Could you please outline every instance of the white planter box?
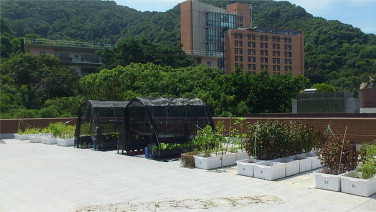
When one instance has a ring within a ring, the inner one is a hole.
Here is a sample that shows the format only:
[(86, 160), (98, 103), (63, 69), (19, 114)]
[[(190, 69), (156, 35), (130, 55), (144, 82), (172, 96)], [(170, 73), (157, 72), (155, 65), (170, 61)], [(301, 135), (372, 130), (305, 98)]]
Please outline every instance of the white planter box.
[(357, 172), (353, 171), (351, 171), (340, 175), (341, 187), (341, 192), (357, 195), (366, 197), (370, 196), (375, 193), (376, 193), (376, 176), (373, 177), (369, 179), (366, 179), (356, 178)]
[(303, 155), (297, 155), (297, 160), (299, 160), (299, 172), (301, 173), (312, 170), (312, 162), (313, 158), (311, 157), (307, 157)]
[(244, 159), (246, 160), (242, 160), (236, 161), (237, 167), (237, 174), (240, 175), (244, 176), (253, 177), (254, 175), (254, 164), (256, 163), (256, 159)]
[(43, 139), (45, 144), (49, 144), (49, 145), (53, 144), (57, 144), (57, 139), (55, 138), (48, 137), (44, 137), (44, 139)]
[(286, 157), (284, 158), (283, 158), (272, 160), (272, 162), (278, 162), (283, 163), (285, 164), (285, 168), (286, 176), (289, 176), (294, 175), (299, 173), (300, 167), (300, 161), (295, 157)]
[(60, 146), (66, 147), (73, 146), (74, 146), (74, 138), (67, 139), (63, 139), (59, 138), (57, 140), (57, 145)]
[(317, 157), (315, 152), (307, 152), (309, 153), (304, 153), (300, 154), (300, 156), (307, 157), (307, 158), (311, 158), (311, 169), (315, 169), (323, 167), (321, 163), (321, 160), (319, 160), (318, 155)]
[(274, 180), (285, 177), (286, 176), (285, 171), (285, 166), (287, 166), (283, 163), (268, 161), (262, 161), (264, 162), (259, 162), (255, 163), (254, 168), (254, 177), (267, 180)]
[(15, 139), (18, 140), (29, 140), (29, 134), (15, 134)]
[(237, 156), (237, 154), (235, 153), (228, 153), (230, 154), (222, 155), (220, 157), (221, 161), (222, 159), (221, 166), (222, 167), (231, 166), (236, 164)]
[(34, 134), (29, 136), (30, 143), (41, 143), (42, 141), (42, 134)]
[(324, 169), (314, 173), (315, 183), (315, 188), (323, 189), (327, 190), (336, 191), (340, 191), (340, 183), (341, 183), (339, 175), (326, 174), (326, 169)]
[(245, 151), (243, 152), (238, 152), (236, 155), (236, 161), (241, 160), (245, 160), (250, 158), (247, 152)]
[(212, 169), (221, 167), (221, 163), (222, 163), (220, 156), (202, 157), (204, 156), (194, 156), (195, 162), (195, 167), (197, 168), (204, 169), (209, 170), (207, 169)]

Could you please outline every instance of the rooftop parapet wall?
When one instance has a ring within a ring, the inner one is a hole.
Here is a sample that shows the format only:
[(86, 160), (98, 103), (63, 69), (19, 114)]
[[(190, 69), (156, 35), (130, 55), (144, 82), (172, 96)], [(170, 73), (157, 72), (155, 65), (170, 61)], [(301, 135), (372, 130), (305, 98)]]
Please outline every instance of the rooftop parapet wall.
[[(248, 124), (246, 125), (255, 123), (258, 121), (263, 122), (269, 120), (294, 121), (299, 121), (319, 127), (324, 132), (327, 128), (328, 124), (330, 123), (332, 131), (336, 134), (343, 135), (347, 126), (347, 132), (346, 137), (354, 141), (359, 144), (369, 142), (376, 140), (376, 114), (343, 114), (342, 116), (339, 114), (296, 114), (250, 114), (251, 117), (246, 117), (244, 121)], [(45, 127), (52, 122), (69, 122), (68, 124), (74, 125), (76, 122), (76, 118), (51, 118), (49, 119), (0, 119), (0, 134), (17, 133), (19, 124), (22, 120), (22, 126), (37, 127)], [(236, 118), (212, 117), (215, 124), (220, 121), (224, 122), (226, 133), (227, 133), (230, 127), (236, 127), (234, 125)]]

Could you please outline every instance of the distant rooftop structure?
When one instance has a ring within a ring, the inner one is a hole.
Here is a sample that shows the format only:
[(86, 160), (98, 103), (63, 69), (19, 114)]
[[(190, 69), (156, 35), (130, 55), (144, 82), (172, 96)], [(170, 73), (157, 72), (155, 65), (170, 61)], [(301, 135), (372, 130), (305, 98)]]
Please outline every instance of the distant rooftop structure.
[(25, 44), (38, 45), (50, 46), (61, 47), (68, 47), (81, 48), (100, 49), (109, 48), (113, 48), (114, 46), (113, 44), (95, 43), (84, 42), (80, 41), (75, 41), (59, 40), (39, 39), (37, 39), (25, 38), (24, 41)]
[(97, 70), (103, 63), (101, 57), (97, 55), (97, 51), (106, 48), (113, 48), (114, 44), (94, 43), (78, 41), (57, 40), (41, 39), (36, 39), (24, 38), (25, 53), (30, 53), (36, 55), (45, 54), (49, 54), (58, 57), (61, 62), (61, 65), (75, 68), (80, 75), (85, 75), (99, 71)]

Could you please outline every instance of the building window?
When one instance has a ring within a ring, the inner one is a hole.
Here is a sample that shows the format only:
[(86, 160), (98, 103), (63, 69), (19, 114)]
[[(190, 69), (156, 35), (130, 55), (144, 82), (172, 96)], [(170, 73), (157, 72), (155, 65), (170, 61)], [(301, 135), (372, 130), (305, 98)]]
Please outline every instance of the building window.
[(261, 41), (268, 41), (268, 37), (265, 35), (261, 35), (260, 38)]
[(239, 46), (239, 41), (237, 40), (235, 40), (235, 46)]
[(41, 54), (46, 54), (46, 52), (42, 50), (38, 53)]
[(260, 50), (260, 55), (263, 56), (268, 56), (268, 50)]
[(248, 47), (256, 48), (256, 44), (257, 43), (253, 42), (248, 41)]
[(249, 40), (255, 40), (256, 38), (255, 34), (249, 34), (247, 35), (248, 39)]
[(241, 48), (235, 48), (235, 54), (243, 54), (243, 49)]
[(256, 57), (252, 57), (248, 56), (248, 62), (256, 62)]
[(243, 69), (243, 64), (239, 63), (236, 63), (235, 65), (235, 69), (239, 68), (242, 69)]
[(273, 64), (280, 64), (280, 58), (273, 58)]
[(276, 36), (273, 36), (272, 38), (273, 42), (280, 42), (280, 37)]
[(268, 48), (268, 43), (265, 43), (261, 42), (260, 44), (260, 48)]
[(285, 51), (285, 57), (292, 57), (292, 53), (290, 52)]
[(285, 59), (285, 64), (292, 64), (292, 59)]
[(212, 66), (212, 62), (211, 61), (207, 61), (207, 66), (211, 67)]
[(239, 56), (235, 56), (235, 60), (236, 62), (239, 61)]
[(235, 33), (235, 39), (242, 39), (243, 37), (242, 38), (242, 33)]
[(273, 43), (273, 49), (280, 49), (280, 44), (277, 44)]
[(291, 50), (291, 45), (287, 44), (285, 44), (284, 47), (285, 50)]
[(254, 49), (248, 49), (248, 55), (256, 55), (256, 50)]
[(268, 65), (261, 65), (261, 70), (268, 70)]
[(280, 66), (278, 65), (273, 65), (273, 71), (280, 71)]
[(239, 56), (239, 61), (242, 62), (243, 62), (243, 56)]
[(260, 60), (261, 63), (268, 63), (268, 58), (266, 57), (261, 57)]
[(280, 51), (273, 51), (273, 56), (278, 56), (279, 58), (280, 54)]
[(291, 43), (291, 38), (287, 37), (284, 38), (284, 43)]
[(241, 41), (239, 41), (239, 46), (242, 47), (243, 46), (243, 42)]
[(285, 66), (285, 72), (293, 71), (292, 70), (292, 66)]

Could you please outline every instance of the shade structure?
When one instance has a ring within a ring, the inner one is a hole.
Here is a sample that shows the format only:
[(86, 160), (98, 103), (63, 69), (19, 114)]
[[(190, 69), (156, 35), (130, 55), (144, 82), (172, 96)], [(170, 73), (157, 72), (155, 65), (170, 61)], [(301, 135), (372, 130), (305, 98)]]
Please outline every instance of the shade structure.
[(159, 157), (161, 156), (160, 145), (162, 143), (186, 143), (195, 138), (198, 129), (202, 129), (207, 125), (214, 127), (212, 118), (208, 108), (203, 101), (199, 99), (169, 98), (157, 97), (159, 98), (138, 97), (130, 101), (125, 111), (124, 122), (125, 127), (120, 140), (119, 146), (123, 154), (125, 150), (127, 153), (144, 149), (144, 148), (153, 146), (158, 148), (157, 155)]
[(85, 148), (85, 147), (89, 148), (92, 147), (97, 150), (103, 150), (116, 149), (118, 142), (119, 138), (119, 134), (122, 128), (124, 128), (124, 113), (129, 101), (104, 101), (88, 100), (81, 105), (78, 113), (78, 117), (75, 134), (75, 147)]

